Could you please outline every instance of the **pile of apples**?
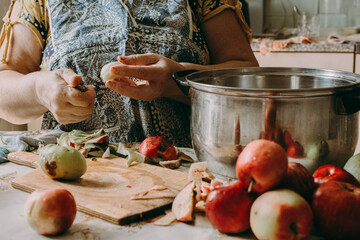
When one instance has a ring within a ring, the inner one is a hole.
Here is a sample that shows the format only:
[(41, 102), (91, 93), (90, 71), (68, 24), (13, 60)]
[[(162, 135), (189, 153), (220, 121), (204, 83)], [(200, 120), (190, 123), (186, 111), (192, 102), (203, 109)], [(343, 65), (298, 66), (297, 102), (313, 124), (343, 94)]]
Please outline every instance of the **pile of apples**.
[(360, 239), (360, 185), (357, 179), (344, 169), (330, 165), (326, 165), (319, 168), (311, 175), (305, 167), (299, 163), (289, 162), (285, 150), (277, 143), (269, 140), (259, 139), (248, 144), (239, 155), (236, 164), (236, 171), (238, 180), (216, 187), (208, 194), (206, 201), (206, 215), (213, 227), (224, 233), (242, 233), (250, 229), (258, 240), (267, 239), (305, 239), (312, 233), (330, 239)]

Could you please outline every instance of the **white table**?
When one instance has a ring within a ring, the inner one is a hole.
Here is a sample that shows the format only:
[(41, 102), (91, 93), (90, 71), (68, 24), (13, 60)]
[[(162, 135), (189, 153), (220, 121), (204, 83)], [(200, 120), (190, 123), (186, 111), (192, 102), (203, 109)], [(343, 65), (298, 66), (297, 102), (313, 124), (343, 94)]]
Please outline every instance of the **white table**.
[[(200, 240), (206, 239), (210, 240), (223, 239), (221, 240), (241, 239), (255, 239), (251, 233), (241, 234), (236, 236), (232, 236), (220, 233), (211, 226), (206, 217), (202, 214), (197, 214), (195, 224), (175, 223), (169, 226), (156, 226), (148, 221), (144, 221), (125, 226), (115, 225), (80, 212), (78, 212), (72, 226), (65, 234), (50, 238), (52, 239), (95, 240), (130, 239), (173, 240), (193, 239)], [(40, 235), (31, 228), (26, 221), (23, 211), (24, 204), (29, 194), (11, 187), (11, 180), (15, 178), (24, 175), (34, 169), (9, 162), (0, 164), (0, 240), (32, 240), (49, 239), (49, 237)], [(311, 240), (322, 239), (317, 237), (312, 237)]]
[[(85, 239), (89, 240), (108, 239), (151, 239), (155, 240), (197, 239), (239, 239), (239, 237), (228, 236), (220, 233), (212, 228), (204, 215), (197, 215), (195, 224), (175, 223), (170, 226), (155, 226), (148, 221), (144, 221), (125, 226), (115, 225), (80, 212), (78, 212), (72, 226), (65, 234), (55, 237), (55, 239), (71, 239), (78, 240)], [(12, 188), (10, 181), (33, 170), (34, 169), (8, 162), (0, 165), (0, 239), (5, 240), (17, 239), (36, 240), (49, 238), (38, 234), (27, 223), (23, 212), (24, 204), (29, 194), (25, 192)], [(240, 239), (252, 239), (252, 234), (242, 236)]]

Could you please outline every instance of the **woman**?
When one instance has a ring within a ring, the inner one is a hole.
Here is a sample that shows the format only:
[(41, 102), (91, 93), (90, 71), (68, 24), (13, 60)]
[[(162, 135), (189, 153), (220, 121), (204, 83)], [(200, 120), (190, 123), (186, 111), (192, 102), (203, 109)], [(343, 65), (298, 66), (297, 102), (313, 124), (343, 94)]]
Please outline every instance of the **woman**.
[[(24, 124), (36, 119), (44, 114), (42, 129), (60, 128), (66, 131), (80, 129), (85, 131), (103, 128), (108, 129), (111, 141), (127, 142), (140, 141), (148, 136), (161, 135), (173, 141), (175, 145), (187, 147), (192, 146), (189, 134), (189, 99), (185, 97), (170, 76), (175, 72), (188, 69), (201, 70), (223, 68), (254, 66), (258, 65), (249, 44), (250, 31), (244, 20), (241, 10), (241, 5), (238, 1), (216, 0), (177, 0), (145, 1), (135, 0), (131, 2), (124, 0), (90, 1), (81, 0), (71, 1), (44, 0), (36, 1), (25, 0), (17, 1), (13, 0), (7, 16), (0, 40), (2, 61), (0, 68), (0, 117), (15, 124)], [(100, 78), (101, 67), (117, 59), (124, 65), (112, 68), (112, 73), (125, 77), (108, 81), (104, 84)]]

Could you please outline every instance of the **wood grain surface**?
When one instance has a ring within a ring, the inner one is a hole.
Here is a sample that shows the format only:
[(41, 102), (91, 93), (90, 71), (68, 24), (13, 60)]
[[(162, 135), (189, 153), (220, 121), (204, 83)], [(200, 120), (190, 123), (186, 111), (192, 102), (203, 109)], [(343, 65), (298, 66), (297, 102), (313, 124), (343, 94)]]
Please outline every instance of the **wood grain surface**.
[[(77, 181), (69, 182), (54, 180), (47, 176), (37, 164), (37, 155), (27, 152), (15, 152), (8, 155), (9, 161), (19, 164), (35, 168), (33, 171), (12, 181), (12, 187), (28, 192), (53, 188), (64, 188), (70, 191), (74, 196), (77, 203), (78, 210), (88, 214), (105, 220), (112, 223), (122, 225), (160, 214), (166, 209), (170, 207), (174, 199), (169, 192), (175, 192), (174, 196), (187, 184), (187, 173), (143, 163), (136, 163), (129, 167), (126, 166), (126, 159), (120, 158), (102, 159), (104, 158), (91, 158), (87, 159), (87, 163), (88, 167), (86, 173)], [(146, 198), (138, 200), (132, 199), (135, 196), (139, 196), (151, 190), (155, 186), (166, 186), (168, 190), (164, 191), (164, 195), (158, 194), (152, 194), (153, 198)]]

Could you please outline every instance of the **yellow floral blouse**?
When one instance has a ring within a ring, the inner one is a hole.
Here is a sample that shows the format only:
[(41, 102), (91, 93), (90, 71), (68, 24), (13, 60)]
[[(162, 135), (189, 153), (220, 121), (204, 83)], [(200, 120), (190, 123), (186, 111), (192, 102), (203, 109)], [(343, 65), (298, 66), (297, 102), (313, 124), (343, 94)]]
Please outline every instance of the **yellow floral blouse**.
[[(11, 26), (17, 23), (21, 23), (32, 30), (36, 36), (43, 49), (43, 54), (41, 66), (41, 70), (47, 71), (47, 64), (51, 55), (53, 52), (51, 41), (51, 35), (49, 18), (46, 6), (46, 0), (20, 0), (21, 9), (15, 21), (10, 22), (10, 16), (14, 4), (16, 0), (12, 0), (11, 5), (8, 12), (4, 18), (4, 25), (0, 35), (0, 44), (5, 40), (6, 46), (5, 51), (1, 59), (2, 63), (6, 63), (7, 47), (8, 49)], [(238, 0), (235, 6), (229, 4), (227, 0), (189, 0), (193, 23), (193, 32), (199, 32), (201, 24), (224, 10), (229, 8), (234, 10), (236, 13), (240, 23), (250, 39), (251, 31), (246, 23), (241, 9), (242, 5)], [(209, 56), (206, 44), (205, 42), (198, 42), (206, 51), (208, 56)]]

